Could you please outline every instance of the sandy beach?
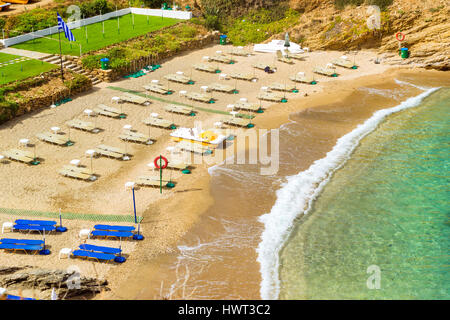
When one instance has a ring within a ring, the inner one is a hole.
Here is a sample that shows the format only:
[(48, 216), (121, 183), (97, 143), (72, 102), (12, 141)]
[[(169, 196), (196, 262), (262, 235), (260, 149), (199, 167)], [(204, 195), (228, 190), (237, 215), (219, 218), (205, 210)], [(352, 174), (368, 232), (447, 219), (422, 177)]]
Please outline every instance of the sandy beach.
[[(0, 126), (0, 152), (17, 147), (19, 139), (28, 138), (36, 147), (36, 155), (44, 160), (37, 167), (15, 162), (0, 163), (0, 182), (1, 186), (0, 208), (8, 208), (57, 212), (90, 213), (102, 215), (133, 215), (131, 192), (123, 186), (128, 181), (133, 181), (140, 175), (152, 173), (147, 164), (160, 154), (172, 159), (166, 148), (175, 144), (169, 139), (169, 130), (148, 127), (141, 121), (154, 112), (182, 127), (193, 127), (195, 121), (200, 121), (203, 128), (212, 128), (214, 123), (221, 120), (225, 115), (200, 111), (193, 117), (166, 113), (163, 108), (166, 104), (153, 99), (148, 107), (124, 103), (122, 107), (128, 118), (119, 120), (98, 116), (88, 118), (83, 112), (86, 108), (93, 109), (99, 103), (121, 108), (111, 102), (111, 98), (123, 94), (108, 85), (143, 92), (142, 86), (157, 78), (165, 85), (164, 75), (181, 71), (188, 75), (192, 74), (195, 85), (185, 85), (170, 83), (170, 89), (175, 91), (174, 95), (162, 97), (168, 100), (216, 110), (227, 111), (226, 106), (244, 97), (250, 102), (258, 102), (256, 97), (262, 86), (268, 86), (274, 82), (294, 83), (288, 77), (300, 71), (310, 73), (315, 66), (322, 66), (345, 53), (353, 60), (353, 54), (341, 52), (312, 52), (305, 54), (306, 61), (297, 61), (292, 65), (276, 62), (277, 73), (269, 74), (256, 69), (257, 82), (220, 80), (218, 75), (191, 70), (193, 64), (202, 62), (202, 56), (212, 56), (218, 50), (227, 51), (231, 46), (212, 46), (201, 50), (193, 51), (163, 62), (161, 69), (137, 79), (128, 79), (109, 84), (103, 83), (88, 93), (75, 97), (72, 101), (52, 109), (47, 109), (19, 117)], [(176, 183), (176, 187), (161, 194), (157, 188), (140, 188), (136, 190), (137, 214), (144, 218), (141, 230), (146, 239), (142, 242), (124, 241), (121, 248), (129, 260), (123, 265), (95, 263), (74, 259), (58, 259), (58, 251), (63, 247), (74, 248), (80, 243), (78, 236), (79, 229), (92, 228), (94, 221), (71, 220), (63, 222), (69, 231), (63, 234), (49, 235), (46, 240), (52, 251), (51, 256), (37, 256), (0, 252), (1, 265), (31, 265), (40, 267), (65, 269), (73, 265), (78, 266), (83, 275), (107, 278), (112, 290), (101, 298), (118, 298), (131, 299), (139, 297), (141, 279), (149, 280), (154, 288), (150, 293), (144, 294), (145, 298), (158, 298), (157, 293), (162, 276), (157, 264), (158, 258), (163, 259), (162, 255), (176, 251), (177, 242), (194, 227), (203, 214), (214, 202), (210, 194), (210, 177), (207, 168), (220, 163), (196, 164), (189, 176), (176, 171), (171, 171), (171, 177)], [(287, 93), (288, 103), (278, 103), (261, 102), (266, 111), (252, 119), (256, 129), (272, 129), (288, 122), (290, 115), (305, 109), (341, 102), (354, 92), (355, 88), (371, 84), (380, 86), (406, 71), (381, 64), (373, 64), (377, 53), (370, 51), (359, 51), (354, 58), (359, 69), (354, 70), (337, 67), (339, 77), (333, 78), (317, 75), (318, 85), (297, 84), (298, 93)], [(102, 157), (93, 159), (93, 171), (99, 178), (94, 182), (85, 182), (63, 177), (57, 171), (73, 159), (81, 159), (81, 164), (90, 169), (90, 159), (85, 156), (85, 151), (102, 143), (126, 149), (133, 155), (130, 161), (120, 161)], [(65, 122), (75, 118), (93, 122), (102, 131), (96, 134), (70, 129), (70, 139), (76, 143), (69, 147), (59, 147), (39, 141), (35, 138), (36, 134), (48, 131), (54, 126), (60, 127), (63, 134), (68, 135), (69, 131)], [(200, 87), (214, 82), (236, 85), (239, 94), (213, 93), (216, 104), (193, 103), (178, 95), (179, 90), (201, 92)], [(241, 72), (253, 73), (252, 63), (273, 64), (274, 54), (257, 53), (249, 57), (234, 57), (238, 61), (233, 65), (218, 64), (223, 73)], [(125, 124), (130, 124), (136, 131), (151, 135), (157, 140), (152, 146), (124, 142), (118, 138)], [(356, 123), (351, 121), (336, 129), (336, 138), (352, 130)], [(118, 246), (118, 241), (93, 240), (89, 243), (110, 246)], [(414, 69), (414, 74), (436, 75), (437, 80), (442, 73)], [(369, 117), (375, 108), (370, 107), (361, 111), (357, 118)], [(0, 213), (0, 222), (13, 221), (19, 217)], [(154, 269), (147, 263), (145, 276), (142, 272), (143, 261), (153, 261)], [(40, 239), (39, 235), (30, 234), (22, 237)], [(259, 298), (253, 290), (248, 298)], [(329, 140), (330, 149), (336, 140)], [(169, 177), (168, 169), (164, 174), (164, 179)], [(305, 160), (305, 166), (315, 159)]]

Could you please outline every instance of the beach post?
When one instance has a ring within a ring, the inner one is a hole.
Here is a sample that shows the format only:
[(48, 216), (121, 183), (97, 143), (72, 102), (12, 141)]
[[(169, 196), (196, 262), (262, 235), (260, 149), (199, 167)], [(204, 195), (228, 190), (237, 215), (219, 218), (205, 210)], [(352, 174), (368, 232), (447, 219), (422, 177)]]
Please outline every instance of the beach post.
[(60, 207), (59, 212), (60, 226), (56, 228), (56, 231), (59, 232), (66, 232), (67, 230), (67, 228), (65, 227), (63, 227), (62, 222), (62, 218), (61, 209)]
[(133, 185), (132, 190), (133, 201), (134, 215), (135, 222), (137, 225), (137, 216), (136, 211), (135, 196), (135, 189)]
[(50, 250), (46, 249), (45, 246), (45, 227), (43, 230), (43, 249), (39, 251), (39, 255), (48, 255), (50, 254)]

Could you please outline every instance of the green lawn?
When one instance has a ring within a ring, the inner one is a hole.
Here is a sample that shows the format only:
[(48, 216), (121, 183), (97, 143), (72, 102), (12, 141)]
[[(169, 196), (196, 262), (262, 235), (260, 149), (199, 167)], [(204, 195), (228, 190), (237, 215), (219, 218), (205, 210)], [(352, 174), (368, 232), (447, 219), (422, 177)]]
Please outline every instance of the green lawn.
[[(112, 44), (116, 43), (141, 35), (160, 29), (164, 27), (174, 25), (182, 20), (149, 16), (147, 21), (147, 16), (141, 15), (134, 15), (134, 29), (132, 22), (132, 14), (122, 16), (119, 19), (120, 33), (118, 30), (118, 25), (117, 18), (112, 18), (108, 20), (104, 21), (104, 35), (103, 32), (102, 22), (89, 25), (76, 29), (71, 30), (76, 40), (75, 42), (69, 43), (62, 32), (61, 34), (62, 50), (63, 54), (80, 56), (80, 44), (83, 54), (89, 51), (96, 50)], [(54, 54), (59, 52), (58, 34), (54, 34), (45, 38), (41, 38), (32, 40), (15, 45), (12, 47), (23, 49)], [(86, 29), (87, 31), (87, 39), (86, 36)]]
[(4, 63), (19, 58), (23, 57), (8, 54), (0, 53), (0, 63), (3, 65), (0, 65), (0, 84), (4, 84), (19, 80), (25, 79), (53, 69), (58, 67), (55, 65), (32, 59), (23, 61), (19, 61), (15, 63), (6, 65), (2, 63)]

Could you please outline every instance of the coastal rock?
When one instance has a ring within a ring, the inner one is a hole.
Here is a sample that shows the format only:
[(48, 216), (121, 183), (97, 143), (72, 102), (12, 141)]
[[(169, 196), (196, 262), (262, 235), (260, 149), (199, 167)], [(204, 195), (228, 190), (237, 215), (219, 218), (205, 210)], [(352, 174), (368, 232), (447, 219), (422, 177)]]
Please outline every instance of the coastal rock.
[(60, 299), (65, 299), (87, 297), (91, 297), (101, 292), (109, 290), (107, 280), (103, 280), (79, 276), (75, 272), (71, 272), (60, 270), (55, 270), (33, 269), (25, 271), (26, 268), (4, 267), (0, 267), (0, 286), (5, 288), (9, 291), (13, 290), (18, 291), (29, 289), (39, 290), (39, 298), (44, 299), (49, 299), (53, 287)]

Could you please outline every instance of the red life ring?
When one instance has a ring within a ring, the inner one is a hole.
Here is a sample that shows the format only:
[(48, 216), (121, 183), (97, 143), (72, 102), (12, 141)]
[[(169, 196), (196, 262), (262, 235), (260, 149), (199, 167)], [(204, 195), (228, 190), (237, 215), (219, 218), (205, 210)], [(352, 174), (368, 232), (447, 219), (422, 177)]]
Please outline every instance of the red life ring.
[[(405, 39), (405, 35), (403, 33), (399, 32), (396, 34), (396, 39), (399, 41), (404, 41)], [(400, 40), (399, 36), (402, 36)]]
[[(168, 160), (163, 156), (159, 156), (154, 159), (154, 163), (155, 167), (159, 169), (163, 169), (167, 168), (168, 164)], [(164, 163), (161, 168), (159, 165), (159, 161), (160, 159), (164, 161)]]

